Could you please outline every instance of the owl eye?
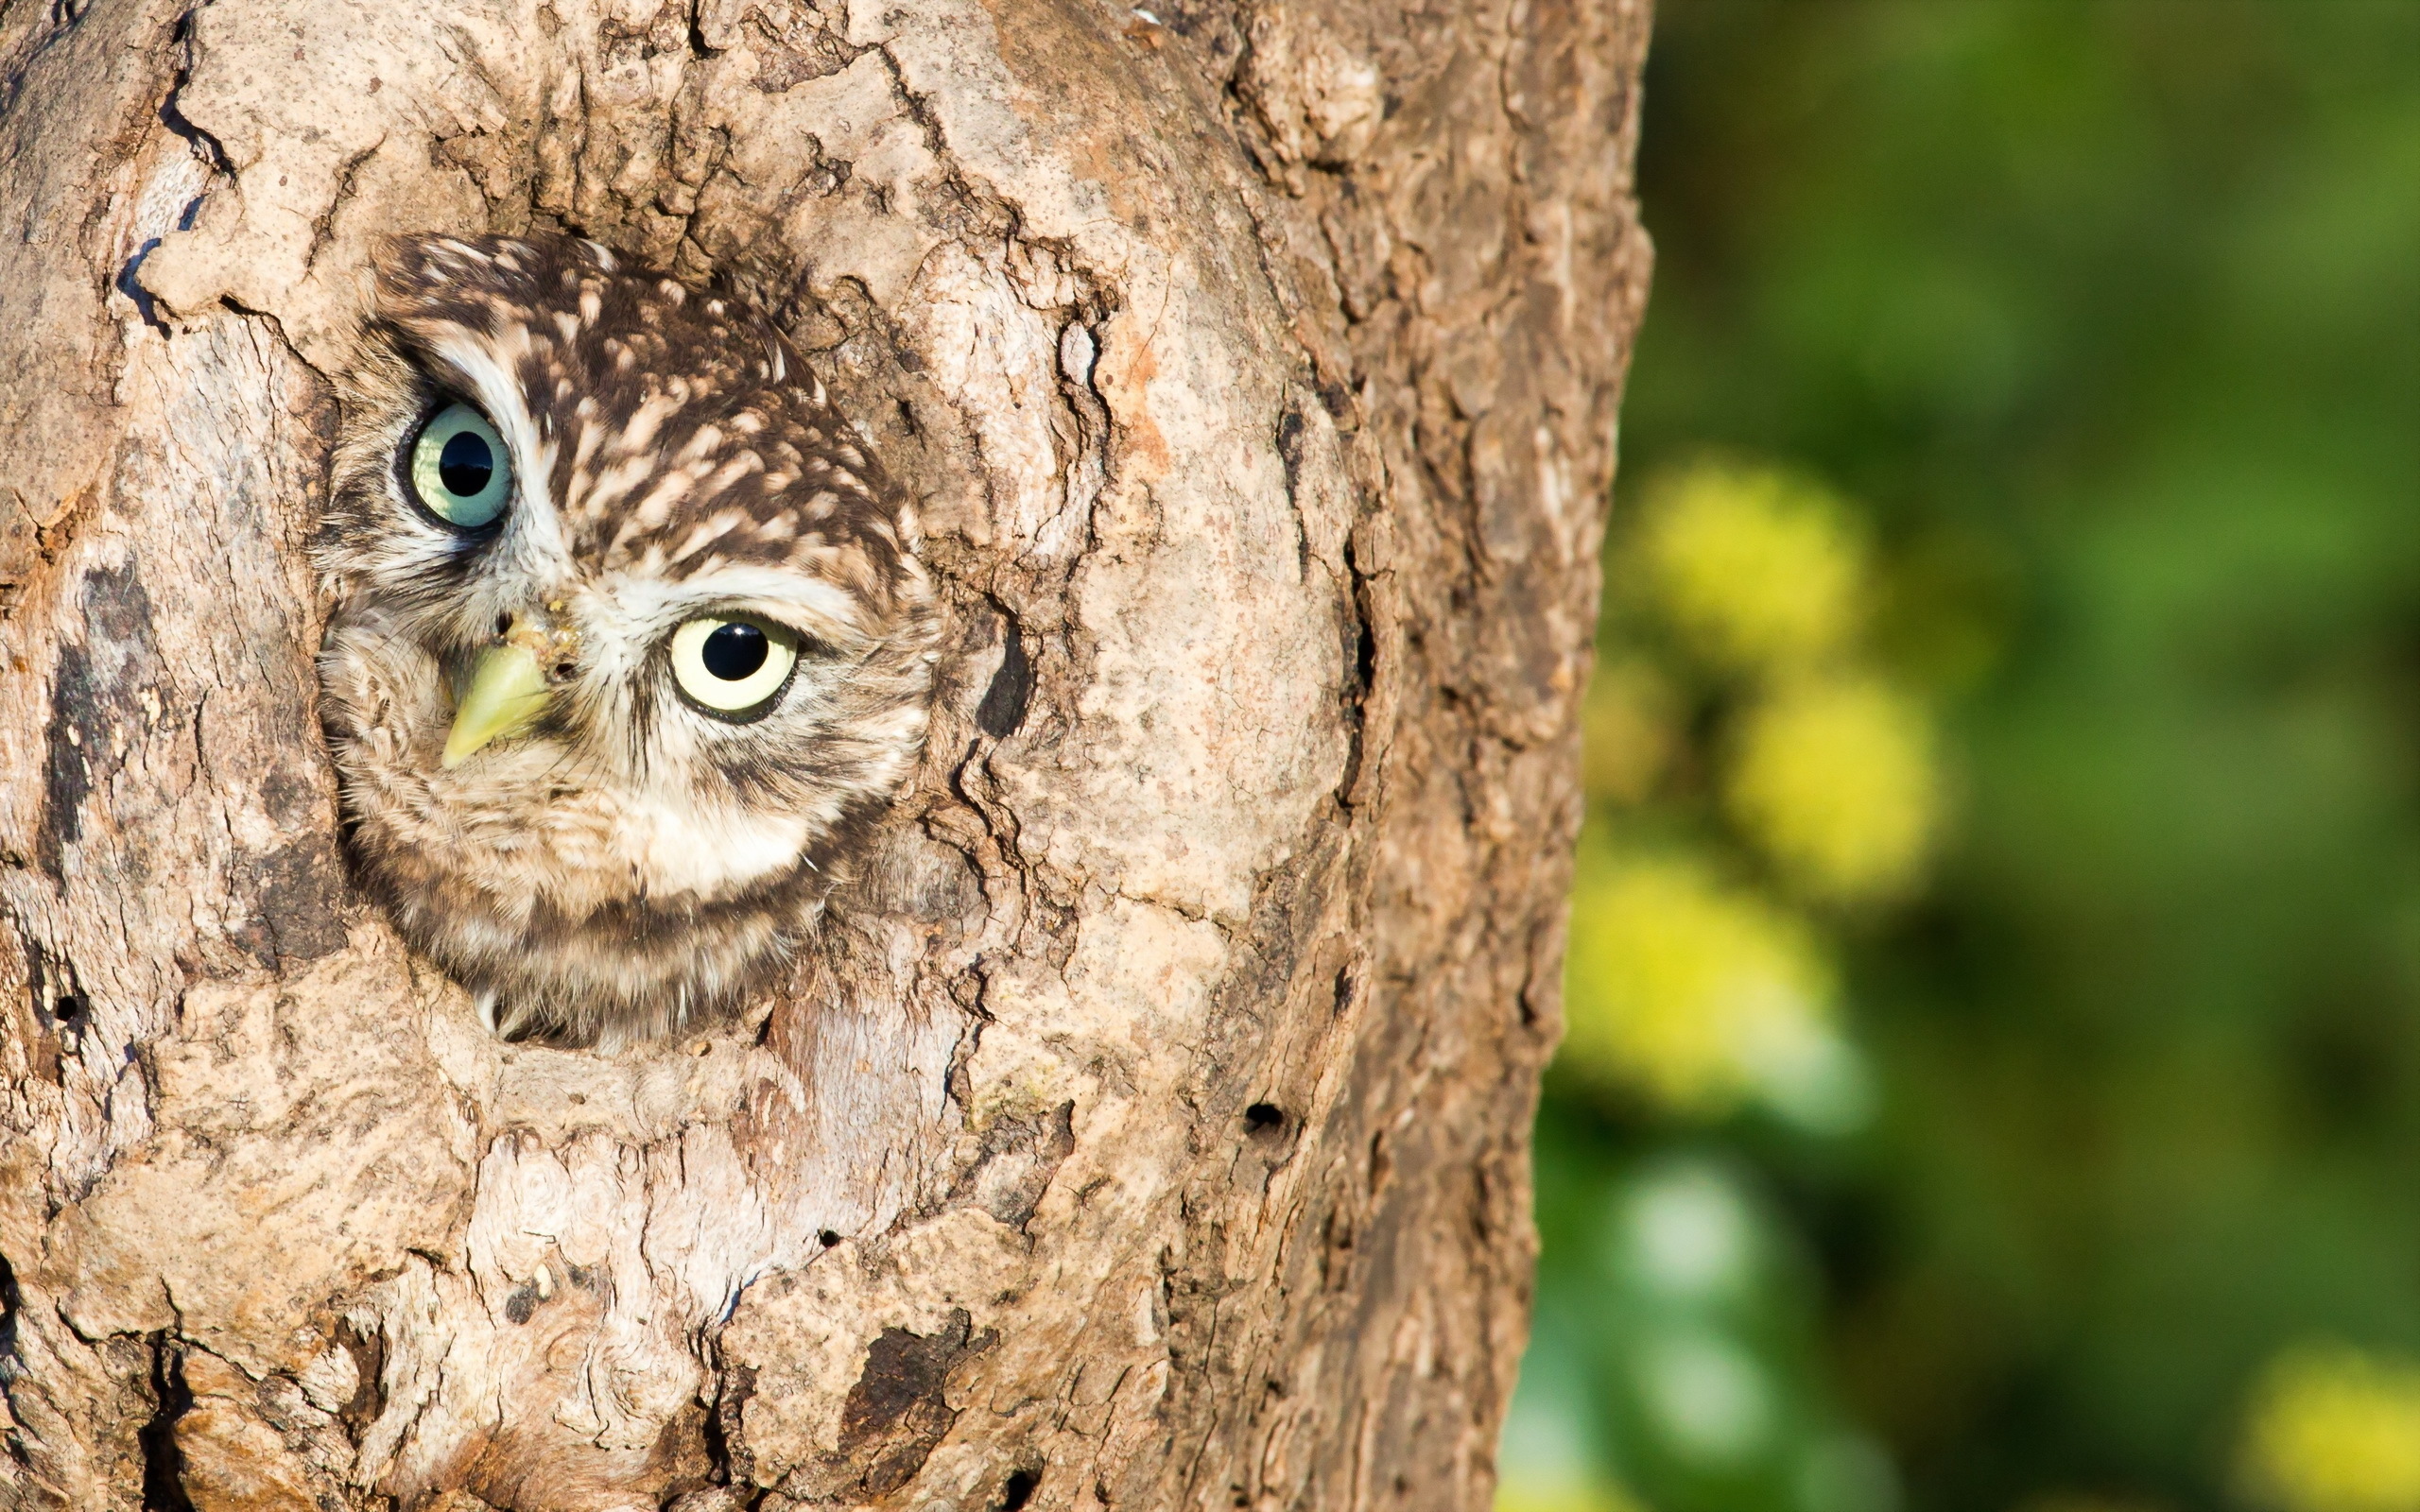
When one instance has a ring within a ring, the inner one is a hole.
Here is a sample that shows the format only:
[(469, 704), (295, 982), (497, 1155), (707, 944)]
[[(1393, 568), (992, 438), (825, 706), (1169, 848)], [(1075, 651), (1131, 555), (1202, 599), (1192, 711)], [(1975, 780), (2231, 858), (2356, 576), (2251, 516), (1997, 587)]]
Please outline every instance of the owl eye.
[(412, 443), (408, 477), (419, 503), (444, 522), (467, 529), (487, 525), (501, 514), (511, 493), (512, 476), (509, 453), (493, 425), (473, 406), (458, 401), (440, 410), (426, 421)]
[(709, 713), (731, 719), (752, 719), (769, 709), (786, 685), (799, 655), (796, 635), (779, 627), (751, 619), (708, 616), (690, 620), (676, 628), (669, 645), (674, 679), (684, 697)]

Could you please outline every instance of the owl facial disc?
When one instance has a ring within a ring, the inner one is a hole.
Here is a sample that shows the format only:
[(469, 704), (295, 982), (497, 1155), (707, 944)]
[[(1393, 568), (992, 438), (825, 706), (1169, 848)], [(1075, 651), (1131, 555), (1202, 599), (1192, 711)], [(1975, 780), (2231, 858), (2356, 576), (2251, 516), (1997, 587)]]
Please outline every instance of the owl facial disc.
[(389, 246), (375, 269), (377, 301), (346, 383), (322, 562), (338, 595), (321, 655), (322, 717), (338, 771), (358, 874), (405, 938), (493, 1008), (501, 1032), (573, 1044), (615, 1045), (668, 1033), (765, 988), (804, 939), (921, 752), (933, 676), (934, 608), (907, 502), (783, 334), (740, 301), (628, 267), (593, 243), (536, 235), (515, 239), (405, 238)]

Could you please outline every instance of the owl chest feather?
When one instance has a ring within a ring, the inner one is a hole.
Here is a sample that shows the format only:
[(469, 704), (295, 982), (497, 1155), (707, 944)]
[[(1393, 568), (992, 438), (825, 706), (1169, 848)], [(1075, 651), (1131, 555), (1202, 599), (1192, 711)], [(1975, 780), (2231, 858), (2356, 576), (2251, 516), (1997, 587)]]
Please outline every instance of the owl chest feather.
[(794, 870), (812, 835), (802, 816), (739, 810), (728, 803), (678, 795), (657, 795), (567, 780), (564, 754), (539, 743), (498, 754), (491, 767), (449, 783), (448, 773), (434, 774), (428, 820), (433, 830), (456, 832), (455, 863), (473, 879), (492, 868), (496, 891), (531, 891), (570, 915), (648, 898), (663, 903), (724, 902)]

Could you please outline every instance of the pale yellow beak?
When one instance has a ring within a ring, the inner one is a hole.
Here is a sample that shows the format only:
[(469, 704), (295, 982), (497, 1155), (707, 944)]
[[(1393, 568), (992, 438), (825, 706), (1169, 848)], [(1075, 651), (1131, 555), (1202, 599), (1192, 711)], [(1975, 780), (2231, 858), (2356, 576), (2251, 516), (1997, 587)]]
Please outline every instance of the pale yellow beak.
[(486, 648), (475, 662), (470, 682), (457, 708), (441, 764), (451, 769), (493, 741), (523, 732), (540, 716), (553, 696), (538, 656), (527, 645), (507, 642)]

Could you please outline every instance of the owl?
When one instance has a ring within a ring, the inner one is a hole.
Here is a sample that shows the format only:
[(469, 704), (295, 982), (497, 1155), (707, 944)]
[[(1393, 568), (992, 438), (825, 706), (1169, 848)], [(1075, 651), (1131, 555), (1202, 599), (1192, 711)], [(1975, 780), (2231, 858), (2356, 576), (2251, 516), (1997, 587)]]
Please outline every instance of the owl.
[(320, 563), (334, 605), (320, 661), (321, 708), (357, 877), (410, 943), (469, 988), (492, 1028), (508, 1037), (610, 1048), (672, 1032), (732, 1006), (764, 983), (817, 927), (831, 886), (919, 756), (935, 663), (933, 594), (902, 495), (776, 327), (741, 302), (631, 267), (591, 241), (534, 235), (512, 239), (400, 238), (379, 253), (357, 368), (343, 379)]

